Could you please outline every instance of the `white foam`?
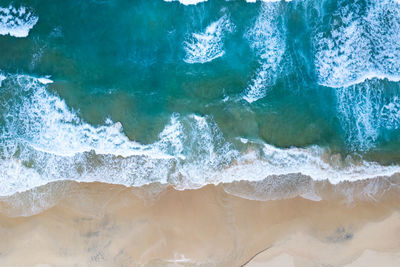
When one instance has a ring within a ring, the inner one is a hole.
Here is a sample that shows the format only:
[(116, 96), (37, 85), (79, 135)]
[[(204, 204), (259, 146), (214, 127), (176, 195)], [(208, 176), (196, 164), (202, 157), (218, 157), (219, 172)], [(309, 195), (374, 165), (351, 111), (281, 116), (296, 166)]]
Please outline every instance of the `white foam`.
[(243, 96), (243, 99), (247, 101), (249, 103), (251, 103), (263, 98), (267, 95), (268, 86), (272, 86), (273, 85), (275, 81), (273, 73), (272, 74), (273, 71), (269, 65), (267, 64), (262, 64), (260, 68), (256, 70), (256, 75), (252, 80), (248, 86)]
[[(336, 155), (331, 155), (329, 151), (318, 147), (281, 149), (259, 142), (241, 139), (243, 144), (249, 147), (250, 151), (240, 154), (232, 144), (226, 141), (218, 127), (212, 118), (195, 115), (182, 116), (174, 114), (159, 136), (159, 140), (147, 146), (128, 139), (122, 130), (122, 125), (108, 120), (104, 125), (95, 127), (83, 121), (57, 96), (47, 92), (46, 86), (33, 77), (21, 75), (7, 75), (7, 82), (1, 88), (3, 93), (0, 108), (4, 111), (1, 115), (5, 124), (0, 133), (1, 150), (0, 167), (0, 196), (6, 196), (40, 186), (53, 181), (70, 180), (89, 182), (95, 181), (133, 186), (139, 186), (155, 182), (174, 185), (177, 189), (196, 188), (209, 184), (216, 184), (241, 180), (258, 181), (274, 175), (286, 175), (298, 173), (308, 176), (315, 180), (327, 179), (333, 183), (392, 175), (400, 171), (400, 166), (382, 166), (375, 163), (349, 157), (342, 159)], [(393, 99), (393, 104), (389, 104), (382, 110), (382, 114), (398, 113), (398, 100)]]
[(202, 2), (206, 2), (208, 0), (163, 0), (166, 2), (179, 1), (181, 4), (186, 5), (197, 5), (197, 4)]
[(353, 149), (368, 150), (373, 146), (379, 135), (378, 107), (381, 103), (377, 103), (376, 94), (374, 86), (376, 83), (372, 81), (367, 83), (343, 88), (339, 88), (336, 90), (337, 98), (337, 108), (342, 126), (347, 133), (348, 143)]
[(234, 27), (230, 20), (228, 15), (224, 15), (218, 20), (212, 23), (206, 28), (204, 32), (198, 33), (192, 33), (190, 37), (184, 43), (184, 47), (186, 54), (184, 61), (191, 64), (198, 63), (203, 63), (210, 62), (217, 58), (222, 57), (225, 53), (224, 48), (223, 50), (224, 42), (223, 44), (225, 33), (234, 31)]
[[(336, 88), (339, 116), (343, 127), (346, 132), (350, 146), (354, 149), (367, 150), (374, 146), (379, 137), (382, 130), (397, 127), (395, 113), (382, 113), (381, 109), (390, 102), (383, 91), (384, 82), (400, 82), (400, 28), (400, 4), (392, 0), (383, 0), (381, 1), (368, 1), (365, 7), (356, 1), (351, 4), (340, 2), (339, 7), (334, 13), (330, 31), (323, 29), (316, 36), (314, 40), (316, 55), (315, 62), (319, 83), (325, 86)], [(391, 127), (390, 120), (394, 123)]]
[(325, 84), (321, 83), (320, 85), (321, 85), (334, 88), (343, 88), (361, 84), (369, 80), (377, 79), (382, 80), (387, 80), (393, 82), (399, 82), (400, 80), (400, 75), (393, 75), (376, 72), (371, 72), (367, 73), (367, 72), (362, 75), (358, 77), (354, 80), (347, 81), (346, 83), (338, 84)]
[(349, 158), (337, 160), (335, 155), (330, 155), (329, 151), (316, 146), (303, 149), (297, 148), (281, 149), (264, 143), (260, 151), (251, 151), (240, 157), (236, 164), (215, 175), (225, 182), (231, 182), (235, 180), (260, 181), (270, 176), (277, 175), (286, 175), (299, 173), (310, 177), (314, 180), (328, 180), (334, 184), (344, 181), (354, 181), (384, 176), (390, 176), (400, 172), (400, 166), (382, 166), (377, 163)]
[[(163, 0), (166, 2), (179, 1), (181, 4), (186, 5), (197, 5), (197, 4), (202, 2), (206, 2), (208, 0)], [(279, 2), (282, 0), (259, 0), (259, 1), (264, 2)], [(246, 0), (246, 2), (250, 3), (254, 3), (257, 2), (257, 0)], [(290, 2), (293, 0), (283, 0), (286, 2)]]
[(247, 144), (249, 141), (249, 140), (245, 138), (241, 138), (239, 139), (243, 144)]
[[(37, 150), (63, 156), (71, 156), (77, 153), (87, 152), (93, 150), (98, 154), (112, 154), (127, 157), (133, 155), (137, 155), (148, 154), (157, 155), (162, 158), (168, 157), (168, 155), (156, 149), (138, 144), (129, 140), (123, 133), (121, 124), (109, 122), (109, 125), (94, 127), (80, 120), (78, 116), (66, 106), (65, 102), (57, 97), (48, 93), (45, 86), (53, 81), (46, 78), (38, 78), (22, 75), (15, 75), (7, 78), (14, 80), (14, 84), (9, 86), (19, 87), (19, 90), (15, 89), (15, 99), (9, 100), (15, 103), (9, 103), (10, 107), (9, 112), (15, 112), (11, 114), (7, 114), (9, 119), (7, 127), (7, 130), (11, 132), (19, 132), (20, 139), (25, 139), (33, 147)], [(25, 98), (19, 99), (22, 93), (25, 95), (31, 94)]]
[(400, 99), (398, 96), (394, 96), (389, 103), (388, 103), (384, 105), (383, 106), (380, 111), (380, 115), (383, 121), (384, 126), (389, 129), (396, 129), (400, 128)]
[(275, 4), (263, 4), (261, 8), (260, 13), (253, 26), (248, 31), (244, 37), (249, 41), (251, 47), (259, 56), (261, 65), (257, 70), (255, 77), (251, 81), (246, 90), (243, 96), (243, 99), (250, 103), (258, 100), (266, 96), (269, 87), (275, 84), (277, 76), (277, 71), (285, 50), (285, 41), (286, 43), (285, 33), (278, 26), (278, 21), (281, 15), (280, 13), (279, 5)]
[(10, 5), (9, 7), (4, 8), (0, 6), (0, 35), (10, 35), (16, 37), (27, 37), (30, 31), (38, 21), (38, 17), (32, 13), (28, 11), (26, 7), (22, 7), (18, 8), (18, 9)]
[(0, 88), (2, 84), (2, 80), (3, 82), (6, 78), (6, 76), (0, 72)]
[[(397, 96), (385, 91), (384, 84), (387, 81), (376, 78), (369, 78), (361, 83), (357, 83), (348, 87), (336, 88), (337, 104), (338, 116), (342, 125), (347, 135), (349, 145), (353, 149), (368, 150), (374, 146), (382, 131), (386, 129), (389, 130), (398, 129), (400, 126), (400, 103)], [(392, 81), (391, 86), (396, 92), (400, 92), (400, 87)]]
[[(281, 2), (282, 0), (258, 0), (261, 2)], [(258, 1), (256, 0), (246, 0), (246, 2), (251, 3), (255, 3)], [(290, 2), (293, 0), (283, 0), (285, 2)]]
[(128, 139), (122, 130), (122, 125), (108, 120), (105, 125), (96, 127), (88, 124), (80, 119), (75, 112), (70, 110), (62, 99), (47, 92), (46, 87), (38, 78), (22, 75), (12, 75), (7, 77), (9, 83), (2, 89), (8, 99), (1, 99), (1, 109), (5, 111), (2, 115), (6, 125), (2, 128), (0, 137), (2, 153), (0, 179), (0, 195), (7, 195), (58, 180), (97, 181), (137, 186), (154, 182), (177, 184), (205, 184), (208, 176), (196, 175), (196, 169), (199, 174), (203, 171), (219, 168), (221, 164), (228, 164), (236, 152), (223, 139), (215, 124), (207, 118), (194, 115), (183, 117), (173, 113), (170, 121), (159, 135), (159, 140), (150, 145), (143, 145)]
[(53, 83), (54, 82), (50, 79), (45, 77), (40, 77), (42, 78), (38, 78), (38, 81), (43, 84), (44, 84), (44, 85)]
[(368, 3), (366, 8), (367, 12), (364, 12), (365, 8), (360, 6), (358, 2), (341, 6), (334, 14), (331, 29), (328, 34), (323, 30), (317, 34), (314, 40), (316, 53), (316, 58), (315, 62), (318, 73), (318, 78), (321, 85), (338, 88), (345, 87), (365, 81), (366, 79), (377, 78), (387, 78), (391, 80), (400, 81), (400, 44), (398, 41), (400, 38), (400, 6), (398, 2), (391, 0), (385, 0), (381, 1), (372, 1)]

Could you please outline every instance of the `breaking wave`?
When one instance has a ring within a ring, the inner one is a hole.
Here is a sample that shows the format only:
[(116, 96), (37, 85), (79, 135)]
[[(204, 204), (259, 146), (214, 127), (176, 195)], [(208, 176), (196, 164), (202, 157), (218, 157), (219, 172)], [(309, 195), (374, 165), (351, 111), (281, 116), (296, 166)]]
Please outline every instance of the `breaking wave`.
[(399, 128), (400, 112), (399, 100), (397, 95), (400, 91), (399, 83), (374, 78), (366, 81), (359, 84), (355, 84), (350, 86), (336, 89), (337, 101), (337, 107), (339, 116), (342, 126), (347, 134), (348, 144), (355, 150), (368, 150), (373, 147), (381, 134), (382, 130), (394, 130)]
[(27, 37), (30, 30), (34, 27), (38, 20), (38, 17), (36, 16), (30, 11), (25, 7), (16, 8), (10, 5), (10, 6), (6, 8), (0, 7), (0, 35), (8, 35), (16, 37)]
[(398, 41), (400, 37), (400, 5), (397, 1), (389, 0), (382, 1), (368, 1), (366, 11), (359, 1), (352, 1), (351, 5), (343, 1), (339, 1), (337, 10), (333, 13), (330, 29), (327, 31), (322, 29), (316, 33), (314, 43), (315, 43), (316, 57), (315, 63), (320, 84), (325, 86), (338, 88), (345, 87), (363, 82), (364, 80), (374, 78), (387, 78), (391, 80), (399, 81), (400, 73), (400, 44)]
[[(129, 140), (123, 131), (121, 124), (108, 120), (103, 126), (93, 126), (85, 122), (56, 95), (48, 92), (47, 88), (49, 79), (45, 80), (25, 75), (6, 75), (1, 86), (1, 118), (2, 124), (0, 170), (0, 195), (4, 196), (34, 188), (54, 181), (71, 180), (82, 182), (91, 182), (96, 181), (133, 186), (155, 183), (174, 185), (177, 189), (196, 188), (209, 184), (216, 184), (241, 180), (258, 181), (277, 175), (291, 175), (299, 173), (315, 180), (328, 180), (334, 184), (346, 180), (350, 181), (383, 176), (390, 176), (400, 171), (400, 166), (384, 166), (358, 158), (347, 157), (343, 158), (339, 155), (333, 154), (327, 149), (318, 147), (281, 149), (255, 140), (239, 139), (245, 148), (240, 150), (232, 143), (226, 140), (212, 118), (195, 115), (182, 116), (174, 113), (154, 144), (145, 145)], [(393, 102), (382, 107), (382, 116), (391, 120), (399, 101), (393, 98)]]
[(285, 50), (286, 44), (285, 32), (284, 32), (283, 27), (279, 27), (282, 22), (280, 21), (282, 9), (279, 3), (266, 3), (262, 5), (259, 15), (254, 24), (245, 35), (245, 36), (254, 52), (258, 54), (260, 67), (259, 67), (244, 94), (243, 99), (250, 103), (251, 103), (266, 96), (268, 88), (274, 85), (277, 77), (277, 72)]
[(210, 62), (217, 58), (222, 57), (225, 53), (223, 48), (224, 44), (224, 38), (225, 34), (234, 31), (234, 26), (231, 22), (228, 15), (224, 15), (218, 20), (212, 23), (206, 28), (204, 32), (198, 33), (192, 33), (190, 37), (184, 42), (184, 47), (186, 54), (184, 61), (191, 64), (198, 63), (203, 63)]
[[(337, 106), (339, 118), (346, 133), (349, 146), (354, 150), (368, 150), (374, 146), (384, 130), (398, 129), (398, 113), (396, 95), (399, 91), (397, 84), (400, 80), (400, 29), (400, 2), (390, 0), (382, 1), (368, 1), (364, 3), (360, 1), (338, 1), (337, 7), (330, 21), (328, 30), (322, 28), (318, 30), (314, 37), (315, 63), (319, 84), (336, 89)], [(386, 89), (388, 83), (392, 85), (392, 90)]]

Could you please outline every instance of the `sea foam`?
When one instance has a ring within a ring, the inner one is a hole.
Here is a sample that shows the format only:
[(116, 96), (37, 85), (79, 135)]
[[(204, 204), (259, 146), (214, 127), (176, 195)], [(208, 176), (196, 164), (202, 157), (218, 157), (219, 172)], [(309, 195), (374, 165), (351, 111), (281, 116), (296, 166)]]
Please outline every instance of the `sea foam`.
[(284, 31), (279, 28), (279, 20), (281, 12), (279, 4), (271, 3), (264, 3), (261, 7), (260, 13), (253, 26), (248, 31), (245, 36), (254, 52), (258, 55), (259, 59), (260, 65), (244, 94), (243, 99), (250, 103), (251, 103), (266, 96), (269, 87), (275, 84), (278, 68), (286, 47), (285, 42), (286, 40)]
[[(383, 130), (394, 130), (399, 128), (400, 113), (398, 99), (397, 95), (400, 91), (399, 83), (385, 79), (371, 78), (373, 79), (367, 79), (361, 83), (335, 89), (337, 100), (337, 108), (340, 121), (347, 135), (347, 140), (350, 147), (355, 150), (368, 150), (372, 148), (380, 136)], [(392, 90), (388, 90), (386, 84), (390, 84)]]
[(225, 34), (234, 31), (234, 25), (232, 24), (228, 15), (225, 15), (216, 21), (211, 23), (203, 32), (197, 33), (192, 33), (190, 37), (184, 42), (184, 47), (186, 54), (184, 61), (191, 64), (196, 63), (203, 63), (210, 62), (217, 58), (222, 57), (225, 53), (223, 48), (224, 44), (224, 40)]
[(208, 0), (163, 0), (166, 2), (179, 1), (181, 4), (186, 5), (195, 5), (202, 2), (206, 2)]
[(74, 111), (69, 109), (64, 101), (57, 96), (49, 93), (46, 88), (47, 84), (39, 81), (40, 78), (24, 75), (7, 75), (1, 86), (1, 106), (3, 126), (1, 133), (2, 152), (0, 181), (1, 189), (0, 195), (7, 195), (14, 192), (26, 190), (52, 181), (72, 179), (78, 181), (99, 181), (137, 186), (154, 182), (177, 184), (183, 174), (186, 179), (180, 184), (204, 184), (206, 177), (189, 174), (196, 170), (216, 169), (221, 165), (227, 165), (236, 152), (225, 142), (217, 127), (211, 119), (194, 115), (183, 117), (173, 113), (170, 121), (159, 135), (159, 140), (151, 144), (145, 145), (129, 140), (124, 133), (120, 123), (109, 120), (104, 125), (95, 127), (81, 120)]
[(3, 80), (4, 81), (6, 78), (6, 76), (0, 72), (0, 88)]
[(347, 135), (347, 139), (351, 148), (355, 150), (367, 150), (374, 146), (383, 129), (397, 129), (397, 114), (386, 107), (396, 107), (389, 104), (394, 100), (385, 96), (384, 84), (388, 82), (395, 83), (400, 81), (400, 29), (400, 5), (397, 1), (389, 0), (382, 1), (368, 1), (366, 8), (357, 1), (353, 2), (339, 1), (337, 9), (334, 13), (329, 32), (322, 30), (316, 33), (314, 41), (315, 61), (319, 84), (336, 89), (338, 114), (342, 125)]
[(34, 27), (38, 20), (38, 17), (36, 16), (25, 7), (16, 8), (10, 5), (9, 7), (4, 8), (0, 6), (0, 35), (10, 35), (16, 37), (27, 37), (30, 30)]
[(316, 57), (315, 63), (320, 84), (329, 87), (345, 87), (362, 82), (366, 79), (375, 78), (386, 78), (398, 81), (400, 76), (400, 44), (398, 41), (400, 37), (400, 3), (390, 0), (372, 1), (368, 3), (366, 13), (358, 1), (351, 4), (340, 1), (338, 9), (335, 11), (329, 32), (321, 31), (317, 32), (314, 40)]
[[(179, 1), (181, 4), (186, 5), (197, 5), (197, 4), (202, 2), (206, 2), (208, 0), (163, 0), (166, 2)], [(261, 2), (279, 2), (282, 0), (258, 0)], [(257, 2), (257, 0), (244, 0), (249, 3), (253, 3)], [(283, 1), (289, 2), (293, 1), (291, 0), (285, 0)]]
[[(1, 115), (0, 119), (4, 122), (0, 137), (1, 146), (0, 171), (0, 195), (5, 196), (37, 187), (54, 181), (71, 180), (82, 182), (91, 182), (95, 181), (133, 186), (155, 183), (172, 185), (178, 189), (197, 188), (209, 184), (227, 183), (240, 180), (259, 181), (275, 175), (291, 175), (299, 173), (315, 180), (327, 179), (333, 183), (385, 176), (390, 176), (400, 171), (400, 166), (382, 166), (376, 163), (350, 157), (342, 158), (326, 149), (316, 146), (305, 148), (277, 148), (259, 141), (246, 139), (240, 143), (248, 148), (241, 152), (230, 142), (225, 139), (215, 121), (209, 116), (171, 114), (170, 120), (153, 143), (145, 145), (129, 139), (124, 133), (120, 123), (109, 120), (100, 126), (93, 126), (84, 121), (57, 96), (47, 91), (47, 85), (40, 82), (38, 78), (25, 75), (6, 75), (1, 86)], [(394, 98), (392, 102), (383, 107), (382, 111), (389, 120), (393, 115), (398, 113), (398, 100)]]

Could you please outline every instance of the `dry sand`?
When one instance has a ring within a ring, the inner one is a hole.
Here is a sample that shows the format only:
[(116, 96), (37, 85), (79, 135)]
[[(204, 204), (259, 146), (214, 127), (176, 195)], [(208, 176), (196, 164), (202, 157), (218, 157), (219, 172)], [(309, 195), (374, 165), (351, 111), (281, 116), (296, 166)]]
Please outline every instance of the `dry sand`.
[[(350, 203), (337, 199), (313, 201), (299, 197), (285, 200), (263, 201), (248, 200), (226, 193), (222, 185), (182, 191), (155, 185), (138, 188), (127, 188), (123, 186), (95, 183), (60, 182), (47, 185), (41, 188), (3, 199), (0, 203), (0, 266), (233, 266), (400, 266), (400, 215), (397, 194), (382, 199), (378, 202), (364, 201)], [(40, 212), (31, 207), (53, 205)], [(37, 212), (31, 216), (19, 216), (28, 212)], [(43, 192), (55, 191), (50, 197)]]

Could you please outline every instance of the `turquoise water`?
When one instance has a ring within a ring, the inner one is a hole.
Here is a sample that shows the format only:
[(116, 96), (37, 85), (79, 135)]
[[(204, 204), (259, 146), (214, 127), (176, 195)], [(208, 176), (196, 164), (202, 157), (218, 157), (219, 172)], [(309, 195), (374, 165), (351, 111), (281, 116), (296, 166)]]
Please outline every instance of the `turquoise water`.
[(400, 83), (400, 3), (394, 0), (356, 1), (326, 0), (322, 1), (256, 2), (211, 0), (193, 5), (157, 0), (104, 0), (66, 1), (0, 1), (0, 75), (1, 147), (0, 194), (6, 195), (25, 190), (56, 180), (100, 181), (130, 185), (140, 185), (154, 182), (169, 183), (179, 188), (196, 187), (206, 184), (239, 180), (260, 180), (272, 175), (302, 174), (317, 180), (328, 179), (333, 183), (395, 174), (400, 170)]

